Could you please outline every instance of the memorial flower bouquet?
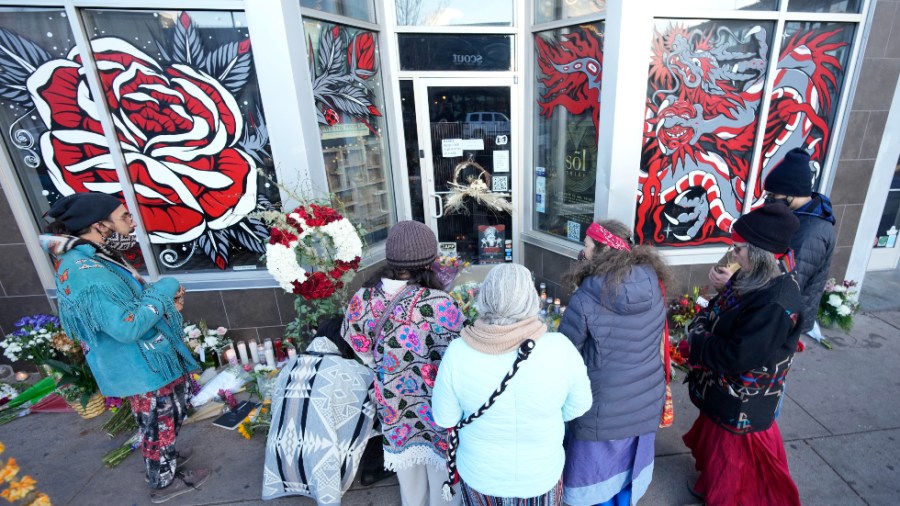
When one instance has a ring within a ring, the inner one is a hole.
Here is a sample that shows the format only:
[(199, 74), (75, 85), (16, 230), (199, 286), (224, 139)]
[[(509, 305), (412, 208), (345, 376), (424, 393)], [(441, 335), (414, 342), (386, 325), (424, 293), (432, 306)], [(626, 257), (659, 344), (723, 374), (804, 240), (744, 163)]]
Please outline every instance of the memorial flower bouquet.
[(52, 345), (55, 336), (59, 334), (65, 336), (58, 317), (44, 314), (35, 314), (37, 315), (23, 317), (14, 324), (15, 330), (0, 343), (5, 357), (12, 362), (25, 361), (38, 366), (45, 364), (47, 360), (58, 356), (57, 351)]
[(360, 266), (364, 246), (361, 233), (357, 226), (339, 212), (337, 200), (305, 203), (286, 213), (271, 211), (257, 214), (271, 229), (265, 255), (266, 267), (284, 291), (297, 296), (294, 305), (298, 317), (288, 324), (285, 330), (286, 336), (300, 339), (304, 349), (314, 335), (314, 331), (321, 317), (330, 314), (342, 313), (347, 303), (347, 286), (354, 277)]
[(187, 323), (183, 328), (183, 340), (185, 344), (192, 353), (200, 362), (208, 365), (215, 361), (214, 367), (219, 365), (219, 354), (232, 343), (231, 339), (227, 337), (227, 328), (220, 326), (216, 328), (210, 328), (205, 320), (201, 320), (196, 324)]
[(669, 326), (671, 341), (676, 342), (687, 336), (687, 330), (689, 326), (694, 319), (706, 305), (707, 301), (705, 297), (701, 294), (701, 289), (695, 286), (690, 293), (686, 293), (668, 305)]
[(481, 286), (477, 283), (472, 282), (463, 284), (450, 291), (449, 294), (457, 303), (460, 309), (466, 317), (469, 322), (473, 324), (479, 315), (475, 302)]
[(850, 331), (853, 325), (853, 316), (859, 309), (858, 297), (857, 282), (850, 280), (844, 280), (841, 284), (836, 283), (835, 279), (831, 277), (826, 284), (820, 303), (817, 316), (819, 322), (826, 327), (832, 328), (836, 326), (846, 332)]

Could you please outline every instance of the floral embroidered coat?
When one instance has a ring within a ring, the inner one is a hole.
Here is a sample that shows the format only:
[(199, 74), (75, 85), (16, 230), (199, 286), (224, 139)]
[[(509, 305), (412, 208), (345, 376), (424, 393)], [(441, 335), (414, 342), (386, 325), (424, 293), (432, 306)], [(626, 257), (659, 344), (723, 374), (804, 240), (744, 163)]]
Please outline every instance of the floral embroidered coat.
[(375, 327), (392, 299), (380, 287), (360, 289), (350, 300), (342, 330), (343, 337), (352, 347), (363, 362), (375, 370), (375, 394), (378, 412), (382, 425), (385, 465), (387, 469), (396, 470), (422, 464), (445, 466), (447, 439), (446, 431), (435, 424), (431, 406), (431, 396), (439, 364), (447, 345), (457, 337), (465, 322), (465, 318), (452, 298), (443, 291), (413, 286), (405, 287), (394, 296), (402, 297), (385, 323), (380, 336), (374, 336)]

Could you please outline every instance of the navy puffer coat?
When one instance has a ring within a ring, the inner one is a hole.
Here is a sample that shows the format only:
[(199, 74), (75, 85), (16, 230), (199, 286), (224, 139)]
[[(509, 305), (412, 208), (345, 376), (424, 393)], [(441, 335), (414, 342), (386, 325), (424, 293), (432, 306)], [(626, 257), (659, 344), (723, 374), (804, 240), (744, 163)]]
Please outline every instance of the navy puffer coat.
[(593, 405), (587, 413), (571, 422), (569, 428), (577, 439), (603, 441), (632, 437), (657, 431), (665, 397), (665, 379), (660, 350), (666, 315), (666, 308), (655, 271), (649, 266), (641, 265), (636, 267), (626, 276), (617, 292), (606, 291), (604, 274), (586, 277), (571, 299), (562, 319), (559, 330), (573, 342), (585, 361), (592, 387)]
[(790, 242), (795, 253), (796, 277), (801, 290), (803, 318), (801, 332), (808, 332), (814, 325), (823, 290), (828, 278), (832, 255), (835, 247), (836, 239), (831, 201), (825, 196), (814, 192), (812, 200), (803, 207), (794, 212), (800, 221), (800, 227)]

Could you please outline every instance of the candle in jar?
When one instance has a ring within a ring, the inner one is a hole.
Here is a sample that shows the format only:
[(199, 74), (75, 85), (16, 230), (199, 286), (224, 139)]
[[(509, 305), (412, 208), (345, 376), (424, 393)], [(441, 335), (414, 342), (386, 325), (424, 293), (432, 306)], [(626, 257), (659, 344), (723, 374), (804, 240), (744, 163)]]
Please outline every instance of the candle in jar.
[(292, 359), (296, 357), (297, 355), (296, 349), (292, 347), (287, 349), (287, 353), (288, 359)]
[(276, 358), (276, 360), (280, 362), (284, 360), (285, 356), (284, 351), (282, 345), (282, 340), (277, 338), (274, 342), (274, 347)]
[(199, 347), (198, 353), (199, 355), (199, 359), (201, 363), (206, 361), (205, 356), (204, 346), (201, 344)]
[(29, 377), (29, 373), (25, 372), (17, 372), (15, 376), (16, 380), (20, 382), (23, 381), (27, 380)]
[(265, 348), (264, 354), (265, 352), (266, 365), (269, 367), (274, 368), (276, 367), (276, 363), (274, 351), (272, 348)]
[(224, 354), (226, 361), (230, 364), (228, 365), (234, 366), (238, 365), (238, 362), (235, 351), (232, 349), (226, 349)]
[(248, 365), (249, 361), (246, 344), (243, 341), (238, 343), (238, 351), (242, 365)]
[(249, 346), (252, 360), (254, 364), (259, 364), (260, 362), (259, 350), (259, 346), (255, 340), (251, 339), (249, 342)]

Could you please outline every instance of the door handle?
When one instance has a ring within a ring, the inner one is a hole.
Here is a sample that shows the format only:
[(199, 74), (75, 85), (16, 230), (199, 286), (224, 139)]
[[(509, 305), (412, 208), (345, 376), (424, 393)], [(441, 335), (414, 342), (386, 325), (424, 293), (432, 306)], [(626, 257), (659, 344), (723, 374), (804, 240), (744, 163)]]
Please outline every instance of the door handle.
[(438, 208), (437, 214), (433, 215), (434, 218), (439, 218), (443, 217), (443, 201), (442, 196), (438, 194), (432, 193), (431, 196), (437, 200), (437, 210)]

